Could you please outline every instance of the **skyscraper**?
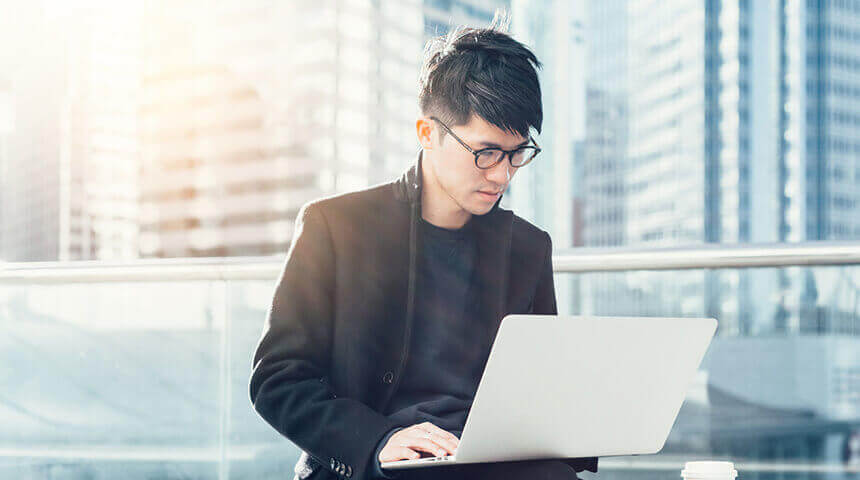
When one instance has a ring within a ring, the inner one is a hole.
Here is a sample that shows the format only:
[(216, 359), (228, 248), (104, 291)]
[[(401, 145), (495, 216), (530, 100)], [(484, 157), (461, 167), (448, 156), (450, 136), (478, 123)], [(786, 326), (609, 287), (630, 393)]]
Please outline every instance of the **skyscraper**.
[[(9, 175), (7, 171), (9, 160), (9, 144), (13, 131), (14, 113), (12, 103), (11, 85), (6, 78), (0, 77), (0, 192), (5, 191), (5, 180)], [(2, 229), (4, 210), (4, 195), (0, 194), (0, 262), (4, 262), (3, 239), (3, 233)]]
[[(628, 244), (756, 243), (857, 238), (860, 219), (856, 206), (860, 177), (853, 175), (860, 133), (857, 117), (857, 63), (850, 53), (856, 50), (857, 40), (850, 26), (858, 24), (858, 11), (851, 2), (807, 2), (802, 5), (782, 1), (712, 2), (683, 1), (661, 2), (658, 10), (650, 0), (630, 1), (630, 82), (637, 87), (630, 90), (630, 169), (627, 176)], [(742, 270), (737, 272), (706, 273), (703, 311), (722, 317), (721, 329), (742, 334), (774, 330), (819, 329), (820, 316), (803, 303), (816, 301), (809, 273)]]
[[(13, 112), (11, 130), (15, 134), (9, 135), (5, 153), (2, 157), (3, 188), (0, 192), (0, 257), (7, 261), (22, 261), (55, 260), (59, 258), (60, 198), (61, 107), (67, 82), (67, 72), (62, 34), (54, 20), (48, 18), (37, 5), (21, 5), (14, 21), (4, 18), (0, 34), (5, 70), (10, 73), (7, 79), (9, 87), (7, 111)], [(17, 44), (21, 50), (14, 57), (5, 51)], [(26, 32), (30, 41), (15, 43)]]
[[(767, 92), (778, 92), (779, 66), (778, 22), (767, 16), (771, 9), (767, 2), (706, 2), (679, 0), (657, 4), (649, 0), (634, 0), (629, 3), (630, 49), (630, 119), (629, 169), (626, 182), (627, 200), (627, 243), (633, 245), (677, 245), (705, 243), (771, 242), (779, 240), (779, 158), (776, 152), (780, 136), (777, 128), (780, 108), (778, 96)], [(703, 313), (721, 318), (721, 333), (747, 333), (772, 321), (774, 307), (752, 302), (751, 298), (770, 298), (779, 285), (775, 272), (725, 271), (690, 273), (688, 288), (680, 288), (673, 299), (664, 299), (681, 314)]]
[[(554, 254), (581, 244), (582, 205), (581, 158), (585, 149), (585, 78), (582, 74), (585, 63), (585, 8), (583, 3), (564, 0), (514, 0), (512, 4), (514, 36), (531, 48), (544, 67), (537, 72), (541, 83), (543, 114), (542, 132), (537, 139), (543, 151), (534, 162), (520, 170), (509, 188), (509, 192), (503, 200), (503, 205), (549, 232), (552, 237)], [(556, 277), (556, 288), (560, 312), (578, 311), (577, 301), (578, 280), (569, 275), (561, 275)]]
[[(274, 84), (285, 79), (278, 66), (286, 63), (285, 44), (274, 43), (268, 51), (262, 35), (271, 34), (274, 25), (286, 26), (285, 9), (253, 7), (226, 12), (233, 4), (220, 4), (213, 9), (197, 2), (177, 6), (169, 2), (149, 2), (144, 13), (144, 67), (141, 109), (141, 255), (146, 256), (210, 256), (263, 255), (283, 252), (292, 234), (294, 217), (303, 202), (319, 195), (315, 173), (305, 145), (293, 143), (283, 122), (286, 111), (265, 80)], [(221, 27), (217, 20), (232, 14), (234, 31)], [(240, 41), (259, 43), (244, 50), (229, 47)], [(256, 66), (257, 71), (242, 71), (240, 61)], [(283, 83), (284, 90), (293, 86)]]
[(587, 82), (586, 103), (586, 130), (585, 151), (581, 163), (583, 191), (581, 196), (584, 206), (583, 245), (591, 247), (620, 246), (626, 244), (625, 226), (626, 222), (625, 180), (628, 166), (627, 157), (627, 145), (629, 116), (627, 74), (628, 65), (627, 22), (627, 0), (595, 0), (588, 4), (586, 43), (588, 47), (586, 67)]
[(130, 3), (121, 8), (82, 10), (78, 13), (78, 21), (68, 23), (69, 37), (66, 43), (66, 55), (68, 59), (68, 82), (59, 122), (61, 126), (60, 177), (59, 260), (107, 260), (138, 258), (138, 173), (140, 154), (138, 131), (138, 101), (140, 93), (140, 11), (137, 4)]
[(0, 191), (0, 257), (10, 261), (38, 261), (137, 258), (136, 170), (137, 166), (136, 126), (136, 79), (135, 22), (137, 14), (132, 3), (120, 9), (108, 7), (98, 9), (68, 8), (45, 9), (38, 5), (18, 7), (13, 21), (3, 27), (3, 45), (18, 46), (14, 53), (5, 52), (7, 79), (7, 107), (13, 114), (6, 117), (7, 129), (16, 132), (7, 137), (4, 154), (0, 154), (3, 187)]
[(579, 179), (576, 154), (585, 138), (585, 79), (581, 74), (584, 70), (585, 51), (584, 30), (584, 8), (581, 3), (549, 0), (517, 0), (512, 3), (513, 31), (516, 38), (529, 46), (544, 65), (538, 72), (541, 84), (543, 111), (542, 133), (537, 137), (543, 151), (533, 163), (519, 171), (503, 204), (552, 234), (554, 250), (558, 251), (575, 246), (575, 225), (579, 220), (577, 214), (582, 192), (578, 191)]
[(860, 234), (860, 213), (857, 208), (860, 197), (860, 174), (855, 165), (860, 153), (860, 106), (860, 62), (856, 55), (860, 42), (857, 27), (860, 22), (860, 4), (855, 1), (812, 1), (801, 4), (787, 2), (783, 15), (786, 41), (786, 94), (787, 98), (786, 159), (788, 204), (787, 237), (792, 240), (856, 239)]
[[(781, 187), (781, 237), (788, 241), (825, 240), (860, 239), (860, 169), (857, 162), (860, 155), (860, 62), (856, 54), (860, 45), (860, 4), (855, 1), (812, 1), (808, 2), (785, 2), (780, 12), (781, 32), (785, 45), (781, 67), (784, 72), (784, 80), (780, 85), (780, 91), (785, 100), (785, 107), (780, 118), (784, 140), (780, 145), (782, 182)], [(814, 332), (829, 329), (830, 320), (841, 315), (840, 311), (832, 310), (823, 314), (815, 306), (817, 295), (814, 281), (807, 272), (791, 272), (787, 284), (784, 309), (787, 313), (785, 328)]]

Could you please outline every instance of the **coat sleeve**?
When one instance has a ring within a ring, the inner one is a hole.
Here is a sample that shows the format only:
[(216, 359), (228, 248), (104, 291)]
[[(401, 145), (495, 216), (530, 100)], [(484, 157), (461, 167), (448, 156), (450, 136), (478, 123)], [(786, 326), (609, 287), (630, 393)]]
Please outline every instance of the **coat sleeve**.
[(324, 215), (318, 204), (311, 203), (303, 206), (298, 215), (293, 239), (277, 284), (262, 335), (253, 357), (253, 370), (250, 380), (250, 398), (257, 413), (275, 429), (327, 468), (344, 477), (365, 478), (377, 444), (385, 434), (398, 425), (365, 404), (354, 399), (336, 396), (329, 383), (329, 360), (331, 356), (334, 311), (335, 259), (332, 239)]
[[(543, 270), (537, 287), (533, 304), (533, 313), (540, 314), (557, 315), (557, 307), (556, 296), (554, 287), (552, 257), (552, 243), (550, 235), (546, 234), (546, 245), (543, 263)], [(567, 458), (561, 459), (562, 461), (578, 472), (585, 470), (597, 473), (598, 467), (598, 457), (585, 457), (583, 458)]]

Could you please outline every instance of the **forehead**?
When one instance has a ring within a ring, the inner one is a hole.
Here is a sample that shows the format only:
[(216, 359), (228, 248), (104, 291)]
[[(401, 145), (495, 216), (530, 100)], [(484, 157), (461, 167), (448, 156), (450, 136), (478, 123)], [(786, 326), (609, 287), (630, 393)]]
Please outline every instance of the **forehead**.
[(515, 132), (508, 132), (488, 122), (479, 116), (473, 113), (470, 117), (469, 122), (459, 127), (454, 127), (463, 135), (458, 134), (463, 140), (467, 142), (474, 148), (498, 147), (505, 149), (513, 149), (528, 142), (529, 138), (521, 135)]

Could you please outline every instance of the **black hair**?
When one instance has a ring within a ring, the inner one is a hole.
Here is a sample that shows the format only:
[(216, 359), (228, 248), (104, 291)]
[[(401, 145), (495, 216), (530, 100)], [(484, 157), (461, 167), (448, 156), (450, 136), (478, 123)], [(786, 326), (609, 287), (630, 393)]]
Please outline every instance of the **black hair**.
[(429, 40), (426, 45), (419, 83), (419, 105), (424, 115), (435, 116), (450, 126), (467, 124), (472, 112), (503, 130), (528, 138), (530, 126), (540, 133), (542, 122), (542, 102), (537, 70), (543, 66), (530, 49), (507, 34), (510, 18), (504, 11), (498, 9), (489, 28), (474, 28), (458, 27), (447, 34)]

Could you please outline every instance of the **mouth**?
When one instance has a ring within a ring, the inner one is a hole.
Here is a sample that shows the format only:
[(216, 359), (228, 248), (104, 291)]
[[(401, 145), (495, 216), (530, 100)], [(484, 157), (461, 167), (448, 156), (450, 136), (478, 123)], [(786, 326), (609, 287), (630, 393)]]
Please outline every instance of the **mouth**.
[(479, 194), (486, 200), (496, 200), (500, 197), (501, 191), (494, 191), (496, 192), (490, 191), (491, 192), (483, 191), (478, 191)]

